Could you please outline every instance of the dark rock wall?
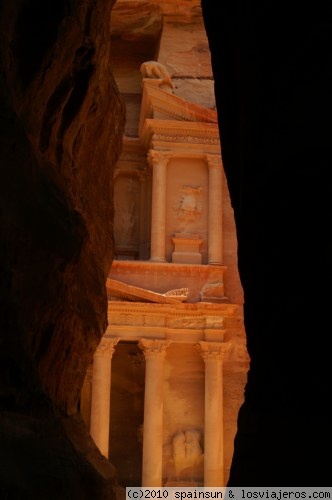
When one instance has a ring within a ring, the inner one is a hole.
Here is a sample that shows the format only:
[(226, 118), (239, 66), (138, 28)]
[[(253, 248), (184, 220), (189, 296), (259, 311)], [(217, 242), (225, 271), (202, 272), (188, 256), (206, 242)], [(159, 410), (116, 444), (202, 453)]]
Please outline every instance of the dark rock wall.
[(86, 435), (77, 415), (80, 390), (87, 366), (107, 324), (107, 304), (105, 284), (112, 258), (112, 171), (119, 153), (124, 122), (124, 109), (112, 76), (110, 62), (110, 17), (113, 0), (70, 0), (3, 0), (0, 5), (0, 301), (0, 498), (62, 498), (110, 498), (113, 494), (110, 485), (114, 480), (114, 472), (110, 465), (102, 478), (90, 462), (99, 462), (105, 470), (105, 464)]
[(331, 282), (331, 261), (332, 183), (330, 173), (332, 164), (331, 117), (331, 63), (332, 25), (331, 6), (321, 2), (293, 7), (291, 2), (254, 2), (239, 0), (228, 2), (201, 1), (211, 50), (224, 163), (237, 225), (239, 268), (244, 292), (245, 324), (251, 364), (245, 394), (245, 401), (240, 411), (229, 486), (298, 486), (329, 485), (331, 481), (329, 454), (331, 447), (331, 416), (330, 412), (331, 376), (330, 336)]

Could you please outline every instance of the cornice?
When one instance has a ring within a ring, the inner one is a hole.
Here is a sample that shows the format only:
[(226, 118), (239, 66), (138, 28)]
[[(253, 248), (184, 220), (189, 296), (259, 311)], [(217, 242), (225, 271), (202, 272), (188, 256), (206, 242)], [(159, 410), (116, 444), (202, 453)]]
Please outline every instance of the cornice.
[[(240, 305), (228, 303), (210, 303), (206, 302), (190, 303), (164, 304), (143, 302), (115, 301), (108, 301), (108, 312), (111, 316), (113, 313), (136, 315), (152, 315), (172, 317), (189, 317), (196, 318), (215, 317), (217, 323), (217, 318), (224, 317), (231, 317), (235, 315), (239, 308)], [(206, 327), (211, 328), (210, 322), (207, 321)]]
[(164, 142), (176, 145), (177, 144), (205, 145), (214, 146), (220, 148), (220, 142), (218, 125), (213, 123), (193, 122), (186, 122), (175, 120), (166, 120), (147, 118), (144, 122), (140, 136), (143, 143), (146, 149), (149, 149), (151, 141), (157, 141)]
[(218, 273), (223, 273), (227, 271), (227, 266), (221, 265), (216, 266), (205, 264), (190, 264), (168, 263), (159, 263), (147, 261), (114, 260), (111, 267), (110, 278), (115, 277), (117, 273), (127, 273), (131, 274), (135, 272), (160, 276), (164, 275), (166, 276), (170, 275), (179, 276), (202, 276), (206, 277)]

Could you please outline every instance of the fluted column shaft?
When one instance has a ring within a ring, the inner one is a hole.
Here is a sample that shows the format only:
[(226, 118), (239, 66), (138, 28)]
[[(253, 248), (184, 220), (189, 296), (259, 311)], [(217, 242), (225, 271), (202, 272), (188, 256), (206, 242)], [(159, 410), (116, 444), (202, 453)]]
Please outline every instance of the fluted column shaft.
[(151, 255), (150, 260), (157, 262), (166, 262), (165, 248), (166, 226), (166, 199), (167, 165), (172, 154), (151, 150), (149, 154), (148, 159), (153, 171), (152, 186), (152, 206), (151, 229)]
[(95, 443), (103, 455), (108, 459), (109, 449), (110, 408), (111, 382), (111, 361), (115, 346), (119, 339), (108, 337), (103, 337), (94, 355), (92, 382), (91, 415), (90, 433)]
[(162, 486), (162, 459), (163, 437), (163, 372), (166, 349), (170, 343), (169, 341), (155, 340), (147, 340), (143, 339), (138, 343), (144, 353), (146, 361), (145, 384), (144, 411), (143, 440), (142, 487), (158, 487)]
[(223, 242), (222, 235), (222, 164), (220, 156), (210, 154), (205, 156), (209, 169), (209, 202), (208, 206), (209, 210), (208, 219), (208, 263), (220, 265), (223, 263), (223, 251), (222, 246)]
[(201, 341), (198, 348), (201, 354), (205, 364), (205, 413), (204, 436), (204, 486), (217, 487), (224, 486), (224, 451), (223, 428), (223, 378), (222, 359), (225, 348), (225, 344)]

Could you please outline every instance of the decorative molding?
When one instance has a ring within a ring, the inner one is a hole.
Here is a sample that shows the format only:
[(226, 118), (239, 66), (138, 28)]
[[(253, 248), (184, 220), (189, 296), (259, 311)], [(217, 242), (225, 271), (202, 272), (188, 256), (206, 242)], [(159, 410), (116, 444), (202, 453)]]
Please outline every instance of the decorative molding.
[(174, 143), (202, 144), (207, 145), (213, 145), (220, 146), (220, 139), (213, 137), (207, 137), (203, 138), (198, 136), (180, 135), (176, 134), (170, 135), (159, 133), (154, 133), (152, 137), (152, 141), (158, 141)]
[(147, 149), (149, 148), (152, 140), (155, 141), (158, 137), (160, 141), (164, 141), (176, 144), (179, 143), (184, 144), (217, 146), (220, 150), (220, 141), (218, 125), (213, 123), (195, 122), (185, 122), (178, 120), (166, 120), (147, 118), (144, 122), (140, 135), (142, 142)]
[[(210, 303), (206, 302), (196, 303), (186, 303), (168, 304), (146, 303), (135, 302), (109, 301), (108, 303), (109, 321), (110, 326), (116, 325), (114, 319), (116, 314), (123, 315), (153, 315), (167, 317), (181, 317), (184, 315), (187, 317), (196, 317), (200, 318), (205, 317), (214, 317), (218, 316), (229, 317), (234, 317), (240, 306), (236, 304), (218, 303)], [(207, 328), (211, 329), (211, 324), (208, 319), (206, 326)], [(217, 328), (220, 328), (220, 324), (218, 321)]]
[(162, 263), (158, 264), (147, 261), (120, 261), (114, 260), (112, 264), (111, 275), (113, 278), (117, 273), (126, 274), (131, 274), (135, 271), (137, 273), (150, 274), (156, 276), (163, 275), (167, 276), (171, 275), (178, 276), (199, 276), (210, 277), (218, 276), (227, 270), (227, 266), (218, 266), (217, 270), (216, 267), (202, 264), (202, 265), (175, 264), (173, 263)]

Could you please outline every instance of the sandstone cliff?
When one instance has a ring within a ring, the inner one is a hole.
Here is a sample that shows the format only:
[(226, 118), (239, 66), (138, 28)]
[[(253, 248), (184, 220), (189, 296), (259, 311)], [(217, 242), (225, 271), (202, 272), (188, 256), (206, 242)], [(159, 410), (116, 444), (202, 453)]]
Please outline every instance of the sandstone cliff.
[(325, 457), (332, 443), (329, 403), (331, 388), (330, 352), (325, 348), (329, 340), (329, 312), (332, 293), (327, 285), (331, 279), (331, 239), (329, 233), (332, 219), (331, 202), (332, 187), (331, 180), (331, 56), (328, 48), (331, 44), (332, 24), (331, 8), (322, 2), (309, 6), (294, 6), (287, 2), (212, 2), (203, 0), (202, 5), (211, 50), (224, 165), (228, 181), (237, 227), (240, 275), (244, 291), (244, 317), (251, 363), (244, 404), (240, 411), (234, 454), (229, 483), (233, 486), (295, 486), (328, 485), (330, 481), (330, 466)]
[(1, 30), (0, 104), (1, 108), (0, 162), (1, 170), (0, 193), (1, 199), (0, 304), (0, 398), (1, 402), (0, 429), (0, 498), (64, 499), (69, 498), (111, 498), (114, 494), (112, 486), (116, 481), (113, 469), (97, 452), (77, 417), (79, 394), (86, 369), (107, 323), (107, 304), (105, 283), (112, 259), (112, 173), (119, 151), (124, 122), (124, 110), (110, 70), (110, 15), (113, 2), (83, 0), (20, 1), (3, 1), (0, 8)]

